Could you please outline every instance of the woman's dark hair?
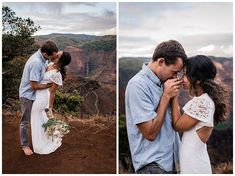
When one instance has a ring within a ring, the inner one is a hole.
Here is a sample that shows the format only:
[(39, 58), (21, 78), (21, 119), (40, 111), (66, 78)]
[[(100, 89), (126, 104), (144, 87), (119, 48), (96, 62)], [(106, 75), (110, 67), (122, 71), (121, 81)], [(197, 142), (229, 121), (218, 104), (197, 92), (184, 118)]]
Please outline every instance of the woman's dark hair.
[(62, 80), (64, 80), (66, 76), (66, 71), (65, 66), (69, 64), (71, 61), (71, 55), (67, 52), (63, 51), (63, 52), (59, 60), (60, 66), (59, 70), (62, 76)]
[(58, 50), (58, 49), (56, 45), (53, 41), (46, 41), (41, 47), (41, 49), (40, 49), (42, 53), (45, 53), (49, 56), (53, 55), (54, 52), (56, 52), (57, 54)]
[(173, 40), (169, 40), (161, 43), (157, 46), (153, 54), (152, 60), (155, 61), (160, 58), (164, 58), (165, 60), (166, 65), (175, 64), (177, 58), (182, 58), (183, 62), (184, 62), (187, 57), (186, 53), (185, 53), (184, 49), (181, 44), (177, 41)]
[(224, 121), (226, 117), (227, 113), (227, 105), (229, 97), (228, 91), (222, 83), (219, 83), (214, 80), (216, 76), (217, 72), (217, 70), (214, 64), (210, 58), (206, 56), (202, 55), (198, 55), (193, 57), (188, 58), (185, 62), (186, 71), (186, 75), (189, 80), (191, 84), (191, 89), (197, 96), (196, 85), (199, 80), (199, 84), (203, 89), (203, 91), (209, 95), (211, 97), (215, 104), (215, 110), (214, 119), (215, 125)]

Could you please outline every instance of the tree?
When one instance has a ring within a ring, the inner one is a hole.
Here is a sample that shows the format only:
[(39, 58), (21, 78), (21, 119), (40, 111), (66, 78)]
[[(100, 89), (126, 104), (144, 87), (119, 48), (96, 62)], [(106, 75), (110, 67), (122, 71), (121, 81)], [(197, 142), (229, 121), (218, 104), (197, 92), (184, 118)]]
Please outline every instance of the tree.
[(31, 50), (34, 43), (34, 39), (32, 36), (34, 33), (40, 29), (40, 26), (34, 24), (34, 23), (30, 18), (24, 19), (20, 17), (16, 16), (15, 12), (7, 6), (3, 6), (2, 9), (2, 28), (3, 26), (2, 33), (2, 43), (3, 49), (2, 47), (3, 61), (5, 61), (10, 60), (17, 56), (21, 56), (29, 54)]

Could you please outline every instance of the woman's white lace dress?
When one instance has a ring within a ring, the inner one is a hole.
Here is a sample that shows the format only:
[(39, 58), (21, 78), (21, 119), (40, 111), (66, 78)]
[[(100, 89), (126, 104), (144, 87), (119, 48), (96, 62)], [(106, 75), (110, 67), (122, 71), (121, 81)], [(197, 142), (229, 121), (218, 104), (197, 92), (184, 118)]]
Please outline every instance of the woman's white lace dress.
[[(49, 137), (42, 126), (43, 124), (47, 122), (48, 118), (44, 109), (49, 107), (50, 90), (48, 89), (44, 89), (42, 90), (37, 90), (36, 93), (36, 98), (33, 104), (31, 114), (31, 125), (32, 139), (33, 149), (35, 153), (42, 154), (48, 154), (54, 152), (57, 148), (61, 146), (61, 139), (59, 138), (53, 138)], [(52, 82), (56, 83), (58, 85), (62, 85), (62, 77), (61, 73), (54, 69), (46, 72), (43, 79), (40, 83), (44, 84)]]
[(209, 127), (213, 127), (214, 125), (213, 116), (214, 118), (215, 106), (213, 101), (206, 92), (200, 96), (199, 97), (195, 97), (191, 100), (183, 107), (184, 113), (185, 113), (193, 118), (194, 118), (200, 121), (193, 128), (189, 130), (184, 132), (183, 134), (180, 152), (180, 172), (183, 174), (210, 174), (212, 173), (210, 161), (207, 150), (207, 146), (206, 143), (202, 142), (198, 135), (196, 131), (202, 127), (205, 126)]

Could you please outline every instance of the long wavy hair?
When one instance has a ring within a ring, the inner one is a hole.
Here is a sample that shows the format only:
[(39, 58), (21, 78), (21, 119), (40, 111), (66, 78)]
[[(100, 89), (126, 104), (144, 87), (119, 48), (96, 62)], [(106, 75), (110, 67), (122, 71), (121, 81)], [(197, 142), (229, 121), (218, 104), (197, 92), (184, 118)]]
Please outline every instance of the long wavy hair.
[(222, 83), (218, 83), (215, 79), (217, 72), (217, 70), (214, 64), (209, 57), (202, 55), (196, 55), (198, 56), (191, 57), (187, 59), (186, 59), (185, 63), (186, 71), (186, 75), (189, 80), (191, 84), (190, 91), (197, 95), (197, 91), (196, 86), (199, 81), (199, 84), (202, 88), (205, 93), (206, 93), (211, 97), (215, 104), (215, 108), (214, 119), (215, 125), (222, 122), (226, 119), (227, 113), (228, 108), (227, 108), (229, 97), (229, 93), (227, 89)]
[(71, 61), (71, 55), (67, 52), (63, 51), (63, 52), (59, 60), (59, 64), (60, 64), (59, 70), (62, 76), (62, 80), (64, 80), (66, 76), (66, 70), (65, 66), (69, 64)]

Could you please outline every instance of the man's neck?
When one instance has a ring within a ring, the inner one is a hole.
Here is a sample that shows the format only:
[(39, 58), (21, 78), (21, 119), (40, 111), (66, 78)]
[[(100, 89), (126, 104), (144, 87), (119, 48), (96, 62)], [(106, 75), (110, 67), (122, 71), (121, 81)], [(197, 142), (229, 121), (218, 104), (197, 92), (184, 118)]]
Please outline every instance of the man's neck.
[(147, 66), (148, 66), (155, 75), (159, 78), (156, 66), (152, 61), (150, 61)]

